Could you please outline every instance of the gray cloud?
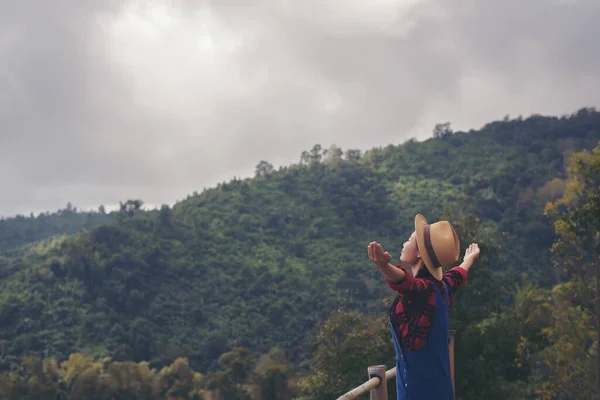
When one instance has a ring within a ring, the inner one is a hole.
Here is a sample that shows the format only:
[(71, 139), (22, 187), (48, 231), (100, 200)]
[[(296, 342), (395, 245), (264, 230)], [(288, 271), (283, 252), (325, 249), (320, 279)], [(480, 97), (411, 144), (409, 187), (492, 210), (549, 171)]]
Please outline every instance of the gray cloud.
[(4, 188), (1, 215), (56, 209), (69, 202), (86, 209), (136, 196), (151, 204), (169, 202), (236, 175), (248, 175), (259, 160), (265, 159), (280, 165), (298, 161), (300, 152), (316, 143), (362, 149), (430, 136), (434, 123), (450, 120), (455, 128), (470, 129), (508, 114), (552, 113), (562, 114), (600, 103), (600, 56), (593, 41), (600, 36), (600, 2), (593, 0), (468, 1), (410, 0), (379, 0), (366, 7), (363, 0), (309, 0), (302, 2), (221, 0), (162, 2), (56, 0), (50, 5), (31, 0), (15, 2), (0, 0), (0, 184)]

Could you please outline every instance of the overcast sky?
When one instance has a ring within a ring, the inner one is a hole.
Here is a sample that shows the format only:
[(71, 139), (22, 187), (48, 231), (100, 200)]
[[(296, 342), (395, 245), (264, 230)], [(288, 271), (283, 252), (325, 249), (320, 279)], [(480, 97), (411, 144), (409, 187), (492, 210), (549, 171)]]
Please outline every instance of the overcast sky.
[(564, 115), (586, 106), (600, 106), (600, 23), (600, 0), (275, 0), (135, 1), (95, 0), (0, 0), (0, 215), (57, 210), (69, 202), (85, 210), (137, 197), (152, 205), (175, 202), (192, 192), (238, 176), (250, 176), (260, 159), (279, 165), (298, 162), (301, 152), (317, 144), (363, 149), (429, 137), (435, 122), (451, 122), (454, 130), (476, 128), (494, 119), (534, 113)]

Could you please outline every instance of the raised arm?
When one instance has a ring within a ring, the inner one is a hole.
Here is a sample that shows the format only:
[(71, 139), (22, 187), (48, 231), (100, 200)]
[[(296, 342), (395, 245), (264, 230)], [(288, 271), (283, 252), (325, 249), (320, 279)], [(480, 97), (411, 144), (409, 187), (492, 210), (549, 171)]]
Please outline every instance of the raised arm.
[(391, 264), (390, 265), (391, 256), (388, 252), (384, 252), (382, 246), (376, 242), (371, 242), (368, 247), (368, 253), (369, 257), (377, 267), (378, 269), (387, 280), (397, 284), (404, 280), (406, 275), (405, 271)]
[(401, 264), (395, 265), (390, 264), (391, 257), (388, 252), (384, 252), (380, 244), (376, 242), (371, 242), (368, 249), (369, 251), (369, 258), (374, 262), (381, 273), (385, 278), (388, 286), (393, 290), (400, 293), (407, 292), (415, 292), (428, 290), (429, 283), (425, 279), (415, 278)]
[(395, 284), (399, 284), (405, 281), (407, 275), (405, 270), (391, 264), (387, 263), (386, 265), (377, 265), (379, 270), (385, 278), (388, 281)]
[(472, 243), (465, 251), (465, 255), (461, 264), (445, 272), (443, 278), (449, 286), (451, 291), (454, 293), (467, 282), (468, 273), (474, 262), (478, 257), (480, 253), (479, 247), (476, 243)]

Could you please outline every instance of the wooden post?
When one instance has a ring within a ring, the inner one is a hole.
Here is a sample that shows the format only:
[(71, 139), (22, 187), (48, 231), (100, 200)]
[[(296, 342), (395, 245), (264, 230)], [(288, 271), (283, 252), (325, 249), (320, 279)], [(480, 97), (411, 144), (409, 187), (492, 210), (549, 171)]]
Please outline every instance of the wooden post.
[(368, 373), (369, 379), (375, 378), (379, 378), (379, 384), (375, 387), (370, 390), (370, 400), (388, 400), (387, 386), (386, 367), (385, 365), (369, 366), (368, 369)]
[(456, 398), (455, 381), (454, 360), (454, 348), (455, 334), (455, 330), (449, 330), (449, 344), (450, 368), (451, 376), (454, 395), (454, 398)]

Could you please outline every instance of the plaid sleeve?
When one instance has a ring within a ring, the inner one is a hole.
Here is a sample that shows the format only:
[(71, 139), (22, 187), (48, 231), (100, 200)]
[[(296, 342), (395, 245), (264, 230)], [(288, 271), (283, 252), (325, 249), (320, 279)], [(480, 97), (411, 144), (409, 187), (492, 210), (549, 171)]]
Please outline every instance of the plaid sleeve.
[(449, 270), (444, 273), (443, 279), (449, 287), (451, 292), (454, 293), (461, 287), (467, 283), (468, 274), (466, 270), (462, 268), (457, 266)]
[(393, 290), (399, 293), (410, 292), (417, 292), (426, 291), (428, 288), (428, 282), (424, 279), (418, 278), (414, 278), (410, 272), (403, 266), (400, 264), (395, 267), (402, 269), (405, 273), (405, 278), (401, 282), (395, 283), (390, 281), (386, 279), (387, 285)]

